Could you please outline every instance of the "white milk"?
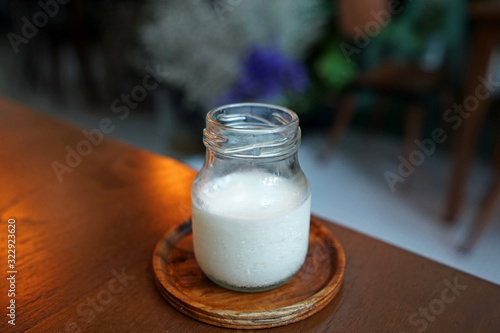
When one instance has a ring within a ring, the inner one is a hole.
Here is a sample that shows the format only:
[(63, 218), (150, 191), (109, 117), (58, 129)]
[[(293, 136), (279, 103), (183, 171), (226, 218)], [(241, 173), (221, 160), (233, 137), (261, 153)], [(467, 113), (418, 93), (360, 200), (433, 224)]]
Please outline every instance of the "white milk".
[(233, 286), (246, 288), (270, 286), (288, 279), (299, 270), (306, 256), (308, 245), (310, 217), (310, 196), (304, 201), (300, 202), (300, 189), (294, 183), (283, 178), (258, 172), (249, 172), (229, 175), (215, 180), (203, 189), (201, 195), (204, 202), (204, 207), (198, 207), (193, 202), (193, 232), (195, 256), (203, 271), (214, 279)]

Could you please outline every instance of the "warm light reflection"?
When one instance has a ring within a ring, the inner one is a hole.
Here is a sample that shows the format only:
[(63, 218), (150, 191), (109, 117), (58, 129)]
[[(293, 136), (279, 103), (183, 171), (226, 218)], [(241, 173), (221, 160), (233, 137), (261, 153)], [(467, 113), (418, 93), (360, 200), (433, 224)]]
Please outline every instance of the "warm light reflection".
[(155, 223), (149, 226), (161, 232), (163, 232), (191, 218), (191, 186), (195, 176), (196, 172), (181, 163), (169, 158), (162, 158), (151, 155), (145, 162), (145, 168), (144, 179), (141, 185), (141, 192), (137, 194), (137, 199), (142, 201), (154, 218)]
[[(145, 271), (149, 264), (154, 246), (169, 228), (188, 219), (191, 214), (190, 187), (196, 173), (177, 161), (135, 149), (117, 142), (105, 141), (59, 182), (50, 164), (55, 160), (64, 162), (66, 145), (74, 146), (81, 140), (80, 133), (73, 128), (51, 121), (44, 116), (20, 108), (19, 112), (10, 114), (3, 104), (3, 122), (0, 127), (4, 134), (0, 151), (0, 216), (2, 224), (9, 218), (16, 218), (16, 268), (19, 272), (16, 299), (21, 306), (42, 300), (44, 307), (24, 307), (23, 317), (28, 318), (36, 314), (28, 312), (36, 310), (40, 318), (50, 317), (57, 305), (64, 301), (75, 306), (69, 310), (72, 316), (76, 316), (76, 306), (85, 299), (84, 294), (94, 295), (113, 276), (112, 271), (126, 268), (128, 272), (134, 268)], [(0, 241), (4, 244), (7, 228), (0, 230)], [(6, 272), (6, 260), (0, 266)], [(17, 126), (19, 119), (23, 120), (22, 125)], [(9, 126), (9, 114), (13, 118)]]

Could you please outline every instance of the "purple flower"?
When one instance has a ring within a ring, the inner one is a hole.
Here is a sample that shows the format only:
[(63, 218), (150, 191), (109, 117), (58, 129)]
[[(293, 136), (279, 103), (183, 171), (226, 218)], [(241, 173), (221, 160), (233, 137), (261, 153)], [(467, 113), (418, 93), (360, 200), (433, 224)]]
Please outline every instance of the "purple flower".
[(281, 95), (284, 91), (289, 90), (297, 92), (303, 92), (307, 88), (308, 82), (307, 72), (303, 64), (299, 61), (292, 59), (275, 48), (269, 47), (254, 46), (242, 65), (241, 74), (240, 78), (230, 90), (222, 98), (222, 103), (232, 103), (251, 100), (265, 101)]

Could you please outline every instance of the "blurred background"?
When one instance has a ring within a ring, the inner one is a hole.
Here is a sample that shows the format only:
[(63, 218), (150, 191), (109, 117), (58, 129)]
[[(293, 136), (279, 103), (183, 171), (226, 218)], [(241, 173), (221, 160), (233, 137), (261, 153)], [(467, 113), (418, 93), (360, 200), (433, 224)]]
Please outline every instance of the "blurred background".
[(500, 202), (500, 152), (498, 98), (500, 79), (500, 3), (496, 1), (434, 0), (411, 1), (365, 0), (251, 0), (151, 0), (147, 1), (45, 0), (1, 0), (0, 5), (1, 42), (0, 95), (30, 105), (45, 113), (88, 129), (97, 128), (100, 118), (112, 118), (117, 128), (109, 135), (141, 148), (178, 159), (197, 169), (203, 164), (204, 147), (201, 141), (205, 115), (211, 108), (223, 104), (241, 102), (261, 102), (285, 105), (299, 114), (303, 137), (299, 153), (302, 166), (311, 183), (313, 194), (313, 213), (389, 243), (496, 283), (500, 285), (500, 228), (498, 209)]

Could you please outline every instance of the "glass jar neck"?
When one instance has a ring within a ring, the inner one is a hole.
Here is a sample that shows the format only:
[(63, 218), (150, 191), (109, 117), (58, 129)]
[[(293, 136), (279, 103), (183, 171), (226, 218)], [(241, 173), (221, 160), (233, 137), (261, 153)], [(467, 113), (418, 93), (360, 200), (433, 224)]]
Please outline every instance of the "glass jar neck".
[(295, 153), (300, 145), (301, 133), (298, 123), (298, 118), (296, 114), (288, 109), (272, 105), (252, 103), (244, 103), (224, 106), (211, 110), (207, 115), (203, 141), (208, 150), (217, 155), (240, 158), (265, 159), (289, 156)]

